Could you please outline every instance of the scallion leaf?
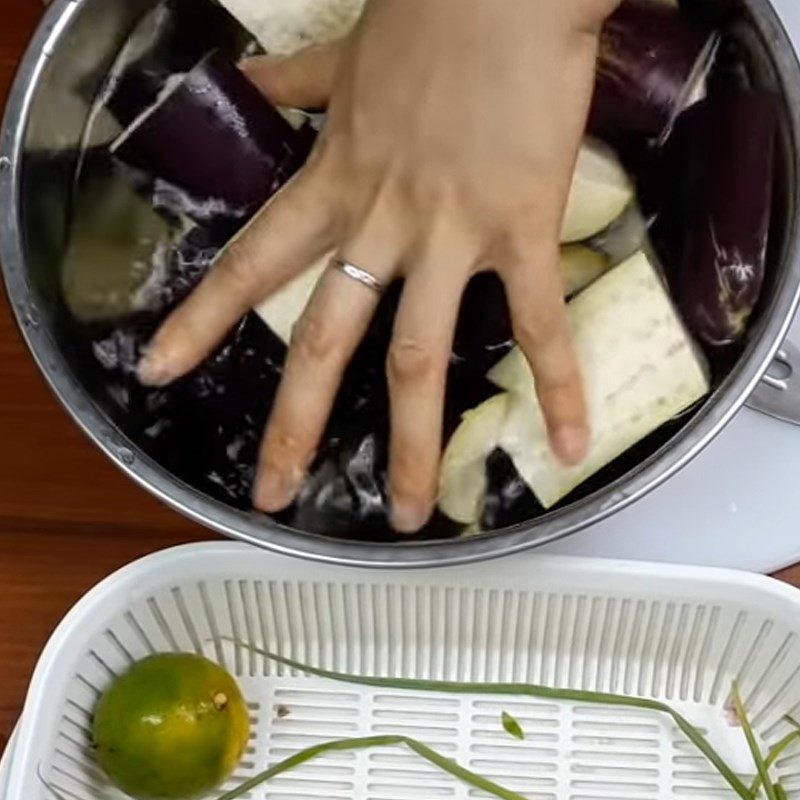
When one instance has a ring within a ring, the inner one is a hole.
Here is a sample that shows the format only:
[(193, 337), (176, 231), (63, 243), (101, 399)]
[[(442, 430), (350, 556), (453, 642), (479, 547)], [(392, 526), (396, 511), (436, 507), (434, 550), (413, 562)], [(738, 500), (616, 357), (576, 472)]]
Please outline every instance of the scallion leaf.
[(331, 752), (356, 751), (374, 748), (400, 745), (405, 746), (430, 763), (473, 788), (504, 800), (526, 800), (522, 795), (507, 789), (459, 765), (417, 740), (401, 735), (385, 735), (332, 741), (310, 747), (290, 757), (248, 780), (236, 788), (219, 797), (218, 800), (236, 800), (266, 782), (317, 757)]
[[(788, 734), (772, 747), (764, 760), (765, 765), (768, 770), (772, 768), (780, 757), (790, 746), (796, 742), (800, 742), (800, 727)], [(751, 792), (755, 798), (761, 789), (762, 783), (761, 776), (758, 774), (751, 785)]]
[(780, 800), (770, 775), (768, 767), (762, 754), (744, 706), (739, 690), (738, 685), (734, 683), (731, 697), (734, 710), (740, 722), (759, 775), (761, 784), (763, 787), (768, 800)]
[(310, 666), (294, 660), (236, 640), (230, 640), (241, 646), (246, 647), (268, 659), (300, 672), (335, 681), (378, 688), (458, 694), (505, 695), (527, 696), (557, 701), (593, 704), (653, 711), (669, 716), (683, 733), (703, 754), (742, 800), (754, 800), (748, 788), (695, 726), (679, 713), (661, 701), (584, 690), (560, 689), (520, 683), (478, 683), (378, 677), (374, 676), (356, 676)]

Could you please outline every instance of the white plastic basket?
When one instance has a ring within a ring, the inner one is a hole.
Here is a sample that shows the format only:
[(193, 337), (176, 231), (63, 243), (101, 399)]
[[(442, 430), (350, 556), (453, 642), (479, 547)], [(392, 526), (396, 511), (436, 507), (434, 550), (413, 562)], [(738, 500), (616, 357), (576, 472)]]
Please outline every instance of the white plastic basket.
[(13, 731), (0, 758), (0, 800), (4, 800), (7, 796), (8, 783), (10, 772), (10, 765), (15, 751), (16, 735), (16, 731)]
[[(312, 664), (365, 674), (486, 681), (520, 681), (633, 694), (665, 700), (703, 729), (733, 767), (747, 777), (755, 772), (740, 729), (731, 726), (725, 707), (733, 680), (737, 678), (763, 743), (772, 743), (788, 731), (782, 716), (800, 709), (800, 593), (761, 577), (711, 570), (527, 556), (484, 565), (398, 575), (334, 568), (292, 560), (233, 543), (186, 546), (147, 558), (110, 577), (77, 605), (54, 634), (38, 665), (20, 726), (4, 800), (44, 800), (48, 795), (36, 772), (40, 771), (67, 799), (98, 800), (122, 797), (103, 780), (88, 746), (91, 709), (100, 690), (133, 661), (156, 651), (193, 650), (212, 657), (237, 675), (253, 711), (253, 737), (237, 781), (310, 744), (334, 738), (388, 732), (410, 733), (466, 766), (536, 800), (593, 800), (601, 798), (720, 798), (734, 795), (669, 720), (652, 713), (514, 698), (431, 695), (368, 689), (293, 674), (226, 640), (246, 640)], [(406, 800), (481, 797), (400, 748), (322, 758), (253, 792), (250, 797), (277, 800)], [(777, 770), (791, 797), (800, 797), (800, 747), (782, 757)], [(515, 715), (527, 735), (523, 743), (512, 738), (500, 726), (503, 710)]]

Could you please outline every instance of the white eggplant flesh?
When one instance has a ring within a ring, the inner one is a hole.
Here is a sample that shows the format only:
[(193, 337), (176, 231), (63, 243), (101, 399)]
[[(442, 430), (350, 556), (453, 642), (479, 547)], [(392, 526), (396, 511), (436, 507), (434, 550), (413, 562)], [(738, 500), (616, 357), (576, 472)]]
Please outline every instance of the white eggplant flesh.
[(626, 209), (635, 197), (634, 185), (613, 150), (600, 142), (587, 138), (579, 152), (562, 229), (561, 243), (571, 243), (589, 239), (609, 227)]
[(479, 524), (487, 489), (486, 458), (497, 447), (507, 414), (508, 394), (499, 394), (464, 415), (461, 423), (452, 437), (445, 451), (440, 472), (440, 483), (438, 504), (443, 513), (453, 520), (466, 525)]
[(524, 395), (531, 390), (533, 381), (530, 369), (524, 355), (519, 347), (515, 347), (512, 351), (494, 366), (487, 374), (487, 379), (500, 389), (515, 395)]
[(331, 258), (330, 253), (290, 281), (255, 308), (255, 312), (262, 320), (284, 343), (289, 344), (295, 324), (303, 313), (319, 280), (325, 271)]
[(658, 274), (644, 253), (638, 253), (594, 283), (568, 305), (574, 343), (583, 377), (592, 433), (588, 455), (579, 466), (567, 467), (551, 453), (544, 418), (535, 393), (535, 383), (525, 358), (516, 350), (489, 377), (512, 393), (499, 445), (508, 453), (520, 474), (545, 508), (552, 507), (580, 484), (651, 433), (701, 400), (710, 390), (707, 368), (680, 320)]
[(582, 244), (574, 244), (561, 247), (561, 267), (565, 285), (565, 296), (569, 298), (581, 291), (591, 284), (607, 271), (611, 264), (610, 260), (602, 253)]
[(339, 38), (350, 32), (356, 23), (364, 7), (365, 0), (220, 0), (221, 4), (250, 32), (268, 53), (278, 55), (289, 55), (307, 46)]

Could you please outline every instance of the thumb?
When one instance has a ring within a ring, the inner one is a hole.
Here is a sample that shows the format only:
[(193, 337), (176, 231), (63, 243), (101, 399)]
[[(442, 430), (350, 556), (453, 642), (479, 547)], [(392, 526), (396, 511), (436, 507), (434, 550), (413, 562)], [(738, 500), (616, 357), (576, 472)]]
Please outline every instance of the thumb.
[(277, 105), (311, 109), (326, 109), (332, 93), (339, 60), (346, 41), (341, 39), (309, 47), (289, 57), (259, 56), (245, 60), (240, 67), (251, 82), (255, 84), (270, 101)]

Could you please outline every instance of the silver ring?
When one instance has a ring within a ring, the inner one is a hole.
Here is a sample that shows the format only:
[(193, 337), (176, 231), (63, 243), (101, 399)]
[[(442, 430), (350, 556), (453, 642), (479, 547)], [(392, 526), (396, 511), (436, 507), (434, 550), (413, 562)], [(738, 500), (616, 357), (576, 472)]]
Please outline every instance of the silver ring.
[(356, 265), (341, 258), (335, 257), (331, 262), (331, 266), (345, 275), (381, 295), (385, 292), (385, 286), (381, 281), (369, 272)]

